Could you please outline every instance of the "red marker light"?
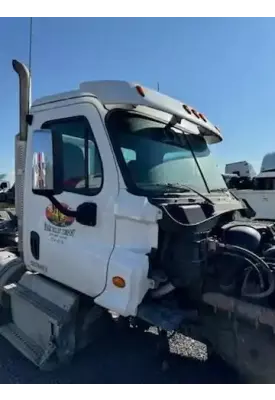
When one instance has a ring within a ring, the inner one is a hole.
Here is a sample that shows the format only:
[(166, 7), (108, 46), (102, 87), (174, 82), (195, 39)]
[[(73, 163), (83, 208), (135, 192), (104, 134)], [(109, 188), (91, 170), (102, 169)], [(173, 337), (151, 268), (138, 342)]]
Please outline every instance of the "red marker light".
[(137, 87), (136, 85), (136, 89), (139, 94), (143, 97), (145, 97), (145, 93), (142, 87), (138, 85)]

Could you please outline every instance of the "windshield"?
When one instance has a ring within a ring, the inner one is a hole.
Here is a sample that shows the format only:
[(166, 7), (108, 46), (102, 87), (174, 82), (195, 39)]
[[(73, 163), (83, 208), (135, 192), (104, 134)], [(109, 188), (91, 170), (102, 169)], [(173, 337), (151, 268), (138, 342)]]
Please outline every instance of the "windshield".
[(203, 137), (195, 134), (185, 134), (181, 131), (174, 128), (166, 129), (165, 124), (134, 113), (122, 111), (113, 111), (107, 120), (107, 126), (111, 139), (123, 165), (123, 169), (130, 177), (135, 186), (142, 190), (158, 190), (162, 187), (170, 187), (183, 185), (187, 185), (200, 192), (205, 192), (217, 190), (227, 190), (227, 187)]

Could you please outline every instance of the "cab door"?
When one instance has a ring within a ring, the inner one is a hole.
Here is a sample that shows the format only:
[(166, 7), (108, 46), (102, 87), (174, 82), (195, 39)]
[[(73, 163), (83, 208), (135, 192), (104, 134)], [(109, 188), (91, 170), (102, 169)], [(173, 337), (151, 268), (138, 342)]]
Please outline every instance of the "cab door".
[(57, 135), (62, 135), (64, 162), (64, 190), (62, 194), (56, 197), (64, 206), (75, 210), (81, 203), (90, 202), (94, 204), (96, 213), (94, 226), (86, 226), (79, 223), (73, 218), (67, 217), (61, 213), (44, 197), (33, 194), (31, 184), (31, 150), (29, 144), (27, 150), (27, 162), (25, 180), (25, 194), (23, 223), (24, 253), (24, 260), (29, 269), (35, 270), (53, 279), (92, 297), (99, 295), (105, 288), (108, 264), (115, 243), (115, 204), (118, 193), (118, 176), (115, 161), (100, 114), (96, 106), (91, 103), (85, 102), (56, 107), (42, 110), (34, 114), (32, 130), (43, 128), (50, 129)]

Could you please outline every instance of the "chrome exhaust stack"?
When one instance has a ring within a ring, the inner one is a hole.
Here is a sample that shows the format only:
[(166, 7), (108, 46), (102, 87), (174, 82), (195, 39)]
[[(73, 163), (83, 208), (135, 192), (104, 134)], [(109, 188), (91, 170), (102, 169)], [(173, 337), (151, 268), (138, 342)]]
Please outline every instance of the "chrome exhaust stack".
[(14, 71), (18, 74), (19, 80), (19, 131), (15, 138), (15, 208), (18, 221), (18, 251), (23, 259), (23, 216), (24, 186), (25, 163), (27, 139), (28, 135), (28, 128), (27, 117), (29, 113), (30, 105), (30, 96), (31, 82), (29, 69), (22, 63), (13, 59), (12, 64)]
[(29, 112), (30, 104), (30, 73), (27, 67), (22, 63), (16, 60), (12, 60), (12, 64), (14, 71), (18, 74), (19, 78), (19, 110), (20, 130), (19, 134), (20, 136), (20, 140), (25, 141), (27, 140), (27, 133), (28, 127), (27, 120), (27, 116)]

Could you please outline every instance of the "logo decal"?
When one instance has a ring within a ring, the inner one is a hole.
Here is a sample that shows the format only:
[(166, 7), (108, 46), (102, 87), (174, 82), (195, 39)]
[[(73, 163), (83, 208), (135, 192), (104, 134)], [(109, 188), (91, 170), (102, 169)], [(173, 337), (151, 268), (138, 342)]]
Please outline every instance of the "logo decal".
[[(60, 244), (64, 244), (68, 237), (74, 237), (75, 233), (75, 229), (69, 227), (74, 223), (75, 219), (74, 217), (70, 217), (66, 216), (59, 211), (56, 207), (51, 204), (47, 206), (45, 212), (45, 216), (49, 223), (46, 220), (44, 223), (44, 229), (49, 235), (49, 240), (56, 243)], [(68, 205), (62, 202), (63, 207), (69, 210), (70, 209)]]
[[(65, 228), (71, 225), (72, 225), (75, 220), (75, 218), (66, 216), (59, 211), (54, 205), (50, 204), (46, 209), (46, 217), (49, 222), (55, 226)], [(62, 206), (67, 209), (69, 209), (68, 205), (62, 202)]]

